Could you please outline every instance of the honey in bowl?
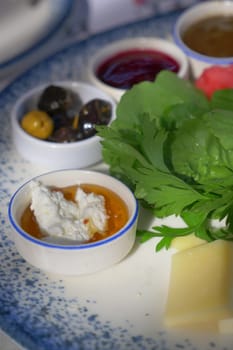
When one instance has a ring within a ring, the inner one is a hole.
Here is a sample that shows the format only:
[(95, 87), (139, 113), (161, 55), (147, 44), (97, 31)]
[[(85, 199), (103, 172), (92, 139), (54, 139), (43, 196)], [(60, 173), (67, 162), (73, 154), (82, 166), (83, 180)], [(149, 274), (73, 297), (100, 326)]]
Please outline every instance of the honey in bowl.
[(129, 89), (135, 84), (144, 81), (154, 81), (158, 73), (162, 70), (169, 70), (177, 73), (179, 70), (179, 65), (174, 58), (162, 52), (149, 49), (132, 49), (123, 51), (111, 56), (102, 63), (100, 65), (97, 69), (96, 74), (99, 79), (106, 84), (116, 88), (125, 89)]
[[(108, 237), (119, 231), (127, 222), (129, 218), (128, 210), (127, 206), (123, 200), (114, 192), (104, 187), (98, 185), (88, 184), (83, 184), (79, 186), (85, 193), (93, 193), (97, 195), (102, 195), (105, 200), (105, 204), (108, 220), (107, 228), (104, 234), (96, 232), (92, 238), (86, 243), (94, 242)], [(21, 218), (21, 226), (25, 231), (31, 235), (36, 238), (42, 239), (45, 235), (41, 231), (34, 214), (29, 205), (25, 210)], [(65, 199), (70, 201), (74, 201), (75, 195), (78, 187), (78, 185), (71, 186), (60, 188), (52, 188), (53, 191), (59, 191), (63, 193)]]
[(233, 57), (233, 15), (216, 15), (202, 19), (194, 23), (183, 32), (182, 37), (185, 44), (192, 50), (204, 55), (212, 57), (220, 58), (224, 58)]

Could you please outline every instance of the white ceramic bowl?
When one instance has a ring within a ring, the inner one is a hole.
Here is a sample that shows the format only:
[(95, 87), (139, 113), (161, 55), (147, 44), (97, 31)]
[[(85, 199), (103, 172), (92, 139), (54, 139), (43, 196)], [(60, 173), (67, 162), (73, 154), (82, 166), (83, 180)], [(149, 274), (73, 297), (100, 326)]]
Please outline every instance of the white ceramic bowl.
[(21, 156), (33, 163), (39, 165), (44, 166), (46, 170), (53, 170), (75, 168), (83, 168), (99, 162), (102, 160), (100, 137), (96, 135), (86, 139), (79, 141), (67, 143), (60, 143), (47, 141), (36, 138), (30, 135), (23, 130), (19, 122), (25, 113), (34, 109), (41, 93), (46, 87), (52, 84), (53, 85), (64, 87), (78, 93), (84, 103), (86, 103), (95, 98), (99, 98), (110, 102), (112, 106), (112, 117), (110, 123), (115, 117), (115, 111), (116, 107), (115, 102), (110, 96), (98, 88), (86, 83), (70, 81), (63, 82), (55, 82), (41, 86), (36, 87), (20, 97), (14, 106), (11, 114), (12, 136), (15, 147)]
[(110, 95), (118, 102), (126, 90), (114, 87), (113, 87), (105, 83), (98, 78), (96, 73), (100, 65), (107, 60), (115, 55), (125, 51), (135, 49), (135, 50), (140, 49), (140, 50), (147, 49), (161, 52), (172, 58), (177, 62), (179, 66), (179, 70), (177, 74), (182, 78), (188, 78), (189, 74), (188, 60), (185, 55), (175, 44), (170, 41), (165, 40), (160, 38), (144, 37), (137, 38), (133, 38), (125, 39), (114, 42), (99, 49), (97, 52), (93, 54), (88, 63), (87, 68), (87, 78), (90, 82)]
[(34, 238), (23, 230), (20, 225), (20, 220), (23, 212), (29, 204), (31, 200), (30, 187), (30, 181), (21, 186), (11, 198), (9, 206), (9, 218), (13, 228), (11, 237), (15, 243), (17, 249), (21, 256), (32, 265), (47, 272), (68, 275), (77, 275), (93, 273), (111, 266), (121, 261), (130, 251), (134, 244), (138, 215), (138, 204), (132, 192), (122, 183), (116, 179), (108, 175), (98, 172), (79, 170), (66, 170), (52, 172), (41, 175), (35, 178), (44, 184), (61, 187), (78, 184), (85, 183), (100, 185), (117, 193), (124, 201), (128, 207), (129, 217), (128, 221), (122, 229), (111, 236), (105, 239), (96, 242), (78, 245), (67, 245), (47, 243), (41, 240)]
[(185, 10), (179, 17), (175, 24), (174, 28), (173, 37), (174, 41), (179, 48), (186, 54), (189, 59), (190, 63), (190, 72), (192, 78), (196, 79), (200, 76), (204, 69), (213, 65), (223, 65), (233, 64), (233, 57), (223, 58), (212, 57), (204, 55), (192, 50), (183, 42), (182, 37), (185, 30), (191, 25), (204, 18), (213, 16), (226, 15), (233, 15), (233, 1), (226, 1), (206, 1), (202, 3), (197, 4)]

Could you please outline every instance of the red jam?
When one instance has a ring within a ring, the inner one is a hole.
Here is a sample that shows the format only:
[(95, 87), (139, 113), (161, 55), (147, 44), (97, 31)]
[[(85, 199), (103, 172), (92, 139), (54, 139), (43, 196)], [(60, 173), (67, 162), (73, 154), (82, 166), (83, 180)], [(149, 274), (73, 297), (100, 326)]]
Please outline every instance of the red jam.
[(171, 57), (161, 52), (153, 50), (149, 50), (131, 49), (133, 50), (124, 51), (117, 54), (111, 57), (102, 63), (98, 68), (96, 73), (99, 79), (105, 83), (111, 86), (122, 89), (127, 89), (131, 88), (135, 84), (144, 81), (154, 81), (158, 73), (162, 70), (169, 70), (177, 73), (179, 69), (179, 64)]

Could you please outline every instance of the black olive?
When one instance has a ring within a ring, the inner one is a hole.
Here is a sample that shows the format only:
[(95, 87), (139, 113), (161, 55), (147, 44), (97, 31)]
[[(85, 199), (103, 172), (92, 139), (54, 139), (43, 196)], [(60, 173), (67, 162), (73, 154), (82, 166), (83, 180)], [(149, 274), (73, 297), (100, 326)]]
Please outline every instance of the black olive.
[(54, 130), (59, 129), (63, 127), (70, 127), (72, 126), (73, 118), (68, 117), (65, 112), (61, 112), (63, 113), (55, 113), (52, 117), (54, 124)]
[(90, 137), (96, 134), (96, 125), (107, 125), (110, 121), (112, 113), (112, 108), (110, 103), (104, 100), (98, 99), (93, 99), (84, 105), (81, 109), (79, 113), (79, 131), (83, 134), (84, 138)]
[(74, 110), (77, 112), (81, 108), (82, 102), (80, 98), (77, 94), (70, 90), (59, 86), (51, 85), (50, 85), (43, 91), (39, 99), (38, 103), (38, 107), (39, 109), (44, 111), (50, 115), (52, 116), (55, 114), (62, 113), (66, 112), (66, 115), (69, 116), (68, 110)]
[(57, 142), (60, 143), (72, 142), (77, 141), (77, 130), (76, 130), (71, 127), (62, 127), (59, 129), (55, 130), (55, 131), (49, 139), (49, 141)]

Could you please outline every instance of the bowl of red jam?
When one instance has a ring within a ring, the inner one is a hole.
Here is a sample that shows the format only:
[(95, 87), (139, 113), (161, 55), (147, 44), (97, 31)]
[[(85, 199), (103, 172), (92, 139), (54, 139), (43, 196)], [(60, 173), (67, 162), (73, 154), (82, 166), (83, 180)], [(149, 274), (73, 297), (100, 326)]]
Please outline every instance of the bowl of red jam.
[(173, 37), (175, 43), (188, 57), (190, 65), (190, 77), (197, 80), (205, 69), (213, 65), (222, 66), (233, 64), (233, 2), (227, 0), (225, 1), (207, 1), (194, 5), (183, 12), (178, 18), (174, 26)]
[(147, 38), (136, 38), (120, 40), (105, 46), (95, 53), (89, 61), (87, 73), (89, 81), (114, 97), (118, 101), (124, 92), (129, 89), (134, 85), (144, 81), (154, 81), (158, 73), (162, 70), (168, 70), (178, 74), (182, 78), (188, 78), (188, 63), (186, 57), (183, 52), (172, 43), (166, 40), (158, 38)]

